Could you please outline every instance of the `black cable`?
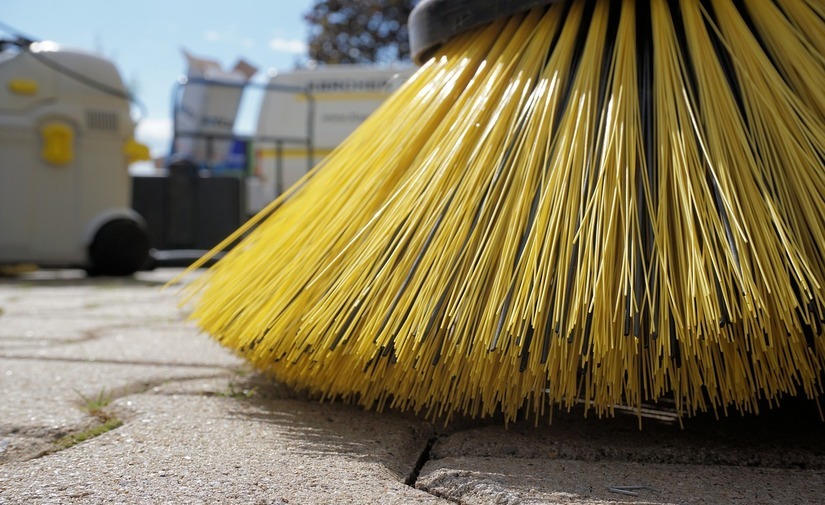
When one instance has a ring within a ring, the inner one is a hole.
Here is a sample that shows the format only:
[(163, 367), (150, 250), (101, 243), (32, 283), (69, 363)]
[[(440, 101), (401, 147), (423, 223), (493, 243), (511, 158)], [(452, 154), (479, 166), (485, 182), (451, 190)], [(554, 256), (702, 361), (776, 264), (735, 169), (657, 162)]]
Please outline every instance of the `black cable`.
[(52, 60), (40, 53), (32, 50), (30, 46), (38, 40), (27, 36), (4, 22), (0, 21), (0, 27), (16, 37), (14, 44), (23, 49), (27, 50), (29, 54), (41, 63), (55, 71), (96, 90), (112, 96), (125, 99), (130, 103), (138, 107), (140, 115), (136, 123), (142, 118), (146, 116), (146, 106), (131, 93), (105, 84), (92, 78), (86, 76), (60, 64)]
[(4, 30), (17, 38), (17, 45), (28, 45), (42, 39), (27, 36), (20, 31), (4, 22), (0, 21), (0, 29)]
[(51, 69), (87, 86), (112, 96), (125, 99), (139, 108), (141, 112), (141, 118), (145, 115), (146, 107), (136, 97), (129, 92), (105, 84), (92, 78), (86, 76), (60, 64), (50, 59), (44, 55), (38, 52), (30, 51), (30, 54), (41, 63)]

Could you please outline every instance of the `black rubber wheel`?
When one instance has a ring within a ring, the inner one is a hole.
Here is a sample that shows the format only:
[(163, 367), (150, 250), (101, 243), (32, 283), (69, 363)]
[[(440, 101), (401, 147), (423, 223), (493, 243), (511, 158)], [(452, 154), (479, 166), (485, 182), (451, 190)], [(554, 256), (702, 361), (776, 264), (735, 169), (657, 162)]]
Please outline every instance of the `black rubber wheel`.
[(90, 264), (87, 270), (90, 275), (127, 276), (133, 274), (147, 264), (149, 259), (150, 247), (148, 234), (141, 224), (131, 219), (125, 218), (118, 218), (107, 222), (98, 230), (89, 248), (89, 258)]

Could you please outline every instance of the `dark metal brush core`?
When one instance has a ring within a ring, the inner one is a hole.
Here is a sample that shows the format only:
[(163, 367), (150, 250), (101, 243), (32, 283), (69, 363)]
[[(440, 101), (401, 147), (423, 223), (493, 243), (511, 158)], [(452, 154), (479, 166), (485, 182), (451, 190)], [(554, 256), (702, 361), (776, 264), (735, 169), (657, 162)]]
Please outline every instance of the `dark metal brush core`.
[(408, 23), (411, 51), (414, 61), (419, 64), (430, 58), (435, 50), (451, 38), (469, 29), (536, 7), (558, 2), (560, 0), (423, 0), (412, 10)]

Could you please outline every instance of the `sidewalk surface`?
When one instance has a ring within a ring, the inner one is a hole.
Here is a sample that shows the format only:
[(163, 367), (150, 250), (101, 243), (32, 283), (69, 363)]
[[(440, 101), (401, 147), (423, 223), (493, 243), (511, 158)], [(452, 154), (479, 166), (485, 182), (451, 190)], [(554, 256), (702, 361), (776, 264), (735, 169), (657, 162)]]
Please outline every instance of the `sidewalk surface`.
[(177, 304), (177, 289), (160, 289), (178, 270), (161, 269), (127, 278), (88, 278), (80, 271), (44, 271), (0, 279), (0, 504), (80, 503), (397, 504), (595, 504), (618, 503), (671, 504), (818, 504), (825, 503), (825, 427), (813, 401), (791, 400), (758, 416), (734, 414), (717, 421), (710, 415), (686, 419), (682, 428), (669, 411), (660, 408), (643, 417), (640, 431), (637, 416), (620, 413), (610, 419), (585, 418), (578, 412), (554, 412), (552, 423), (518, 423), (505, 428), (499, 420), (459, 421), (447, 426), (400, 412), (375, 413), (341, 403), (318, 403), (253, 372), (244, 362), (197, 331)]

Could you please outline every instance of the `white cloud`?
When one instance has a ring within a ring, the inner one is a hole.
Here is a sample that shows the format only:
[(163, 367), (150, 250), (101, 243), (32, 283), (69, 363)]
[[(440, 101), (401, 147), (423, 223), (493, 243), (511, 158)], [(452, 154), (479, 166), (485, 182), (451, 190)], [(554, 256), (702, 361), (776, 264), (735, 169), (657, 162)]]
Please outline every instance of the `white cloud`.
[(162, 156), (168, 154), (171, 145), (172, 133), (172, 122), (170, 118), (145, 117), (141, 119), (136, 129), (135, 134), (136, 140), (147, 145), (150, 149), (151, 153), (153, 157)]
[(307, 44), (303, 40), (297, 39), (291, 39), (275, 38), (270, 40), (268, 45), (270, 49), (276, 52), (280, 52), (298, 54), (306, 52), (307, 48)]
[(215, 30), (209, 30), (205, 32), (205, 38), (210, 41), (216, 41), (220, 39), (221, 38), (219, 32)]

